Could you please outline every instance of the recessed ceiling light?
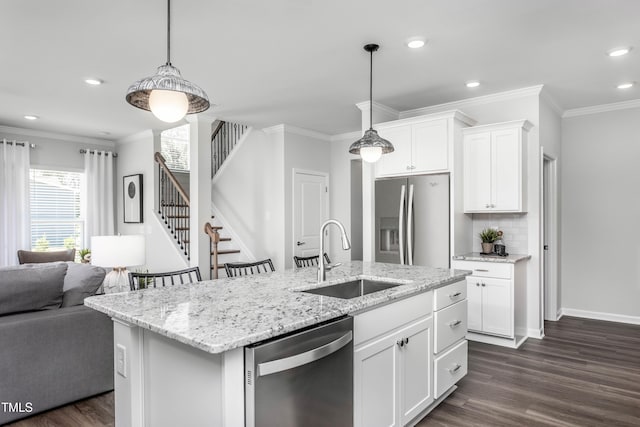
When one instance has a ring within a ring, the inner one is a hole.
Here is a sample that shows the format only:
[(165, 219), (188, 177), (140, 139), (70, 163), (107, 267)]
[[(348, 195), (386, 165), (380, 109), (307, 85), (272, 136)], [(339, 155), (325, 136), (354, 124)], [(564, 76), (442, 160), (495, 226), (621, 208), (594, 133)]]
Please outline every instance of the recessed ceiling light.
[(85, 83), (95, 86), (100, 85), (104, 82), (103, 81), (99, 79), (91, 78), (87, 78), (86, 80), (85, 78)]
[(469, 81), (467, 82), (466, 83), (466, 87), (471, 88), (479, 87), (480, 83), (479, 81)]
[(618, 90), (619, 89), (628, 89), (634, 86), (635, 82), (627, 82), (617, 85)]
[(24, 119), (31, 120), (36, 120), (40, 117), (33, 115), (26, 115), (25, 114)]
[(415, 37), (408, 40), (406, 44), (409, 48), (416, 49), (423, 47), (427, 41), (423, 38), (419, 37)]
[(632, 48), (630, 47), (620, 47), (611, 50), (607, 52), (608, 56), (613, 57), (623, 56), (629, 53)]

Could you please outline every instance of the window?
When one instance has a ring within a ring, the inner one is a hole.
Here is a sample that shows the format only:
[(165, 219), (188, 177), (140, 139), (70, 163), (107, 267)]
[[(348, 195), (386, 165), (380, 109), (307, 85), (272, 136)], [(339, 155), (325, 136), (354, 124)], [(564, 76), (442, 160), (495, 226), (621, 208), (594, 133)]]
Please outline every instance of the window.
[(31, 169), (30, 174), (31, 231), (31, 250), (38, 251), (49, 251), (76, 248), (82, 248), (84, 233), (84, 221), (81, 217), (81, 184), (84, 174), (76, 172)]
[(161, 153), (164, 158), (169, 169), (173, 171), (184, 171), (186, 172), (190, 170), (189, 153), (190, 128), (188, 124), (175, 128), (166, 130), (161, 133)]

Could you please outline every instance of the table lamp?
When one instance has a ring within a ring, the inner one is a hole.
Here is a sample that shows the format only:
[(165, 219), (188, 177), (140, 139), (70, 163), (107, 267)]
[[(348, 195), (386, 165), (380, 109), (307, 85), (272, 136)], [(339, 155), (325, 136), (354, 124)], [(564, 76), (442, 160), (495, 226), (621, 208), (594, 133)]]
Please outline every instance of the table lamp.
[(130, 288), (128, 280), (128, 271), (125, 267), (137, 266), (145, 264), (146, 260), (145, 255), (145, 239), (143, 235), (120, 235), (116, 236), (95, 236), (91, 237), (91, 264), (112, 269), (106, 276), (103, 282), (104, 292), (109, 293), (128, 291)]

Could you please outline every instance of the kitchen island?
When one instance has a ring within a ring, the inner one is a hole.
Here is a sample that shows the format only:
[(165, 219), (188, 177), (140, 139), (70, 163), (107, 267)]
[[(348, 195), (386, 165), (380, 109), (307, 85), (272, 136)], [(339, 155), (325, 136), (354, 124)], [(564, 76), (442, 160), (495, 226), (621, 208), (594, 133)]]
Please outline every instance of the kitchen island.
[[(315, 267), (230, 279), (222, 279), (172, 287), (98, 296), (85, 299), (85, 304), (112, 317), (114, 328), (116, 425), (121, 426), (201, 425), (224, 426), (244, 426), (244, 346), (279, 336), (346, 315), (370, 314), (379, 307), (393, 306), (396, 301), (406, 300), (461, 281), (469, 273), (465, 271), (373, 263), (355, 261), (332, 270), (323, 284), (317, 284)], [(306, 293), (301, 291), (360, 278), (396, 282), (399, 286), (351, 299), (343, 299)], [(434, 310), (431, 296), (423, 314), (427, 319)], [(358, 337), (358, 320), (354, 334)]]

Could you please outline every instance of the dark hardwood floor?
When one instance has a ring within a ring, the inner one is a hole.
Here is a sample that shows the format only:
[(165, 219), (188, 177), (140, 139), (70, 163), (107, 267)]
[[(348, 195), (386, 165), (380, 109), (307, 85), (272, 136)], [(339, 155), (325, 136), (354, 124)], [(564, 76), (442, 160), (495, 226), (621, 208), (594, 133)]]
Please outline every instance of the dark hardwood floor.
[[(640, 426), (640, 326), (566, 317), (557, 322), (545, 322), (545, 340), (530, 339), (518, 350), (471, 342), (469, 346), (469, 373), (459, 384), (459, 389), (417, 425), (421, 427), (454, 426), (581, 426)], [(113, 393), (105, 394), (11, 424), (12, 427), (38, 427), (113, 426)]]

